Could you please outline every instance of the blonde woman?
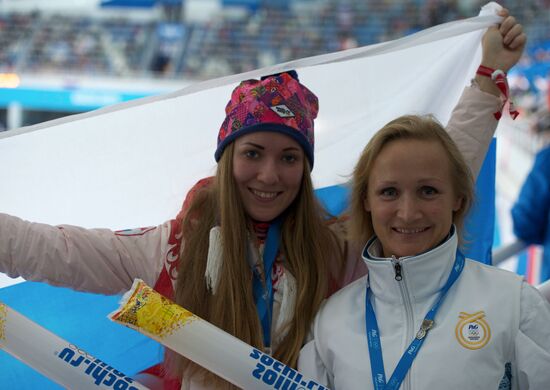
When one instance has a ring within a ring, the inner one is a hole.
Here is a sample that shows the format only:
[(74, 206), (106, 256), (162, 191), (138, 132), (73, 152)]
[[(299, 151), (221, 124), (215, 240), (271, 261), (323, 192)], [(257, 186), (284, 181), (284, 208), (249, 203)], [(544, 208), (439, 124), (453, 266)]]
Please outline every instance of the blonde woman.
[(550, 381), (550, 305), (537, 290), (516, 274), (466, 259), (461, 252), (461, 235), (464, 218), (474, 200), (473, 178), (461, 154), (441, 125), (430, 117), (404, 116), (388, 123), (373, 137), (364, 150), (354, 171), (351, 210), (352, 232), (355, 239), (365, 242), (362, 256), (369, 270), (368, 274), (332, 296), (319, 312), (314, 325), (313, 340), (304, 347), (300, 360), (299, 370), (334, 389), (545, 389)]

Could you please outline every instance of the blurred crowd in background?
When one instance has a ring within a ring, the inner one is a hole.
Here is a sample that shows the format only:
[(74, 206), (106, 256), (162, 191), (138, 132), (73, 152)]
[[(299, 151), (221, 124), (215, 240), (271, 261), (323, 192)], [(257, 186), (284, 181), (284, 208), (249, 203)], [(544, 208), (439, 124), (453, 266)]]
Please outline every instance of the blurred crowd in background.
[[(205, 20), (197, 20), (182, 12), (181, 6), (166, 10), (156, 19), (141, 20), (125, 16), (103, 17), (62, 13), (45, 13), (35, 10), (27, 12), (0, 12), (0, 72), (34, 73), (43, 74), (80, 74), (104, 76), (202, 80), (246, 71), (299, 58), (395, 39), (441, 23), (475, 16), (486, 1), (466, 0), (417, 0), (406, 2), (391, 0), (338, 0), (267, 1), (259, 0), (252, 2), (224, 2), (229, 5)], [(531, 118), (530, 131), (542, 131), (550, 127), (550, 98), (548, 93), (550, 76), (550, 0), (526, 0), (521, 2), (501, 1), (524, 25), (529, 37), (529, 44), (524, 58), (511, 76), (512, 87), (519, 107)]]

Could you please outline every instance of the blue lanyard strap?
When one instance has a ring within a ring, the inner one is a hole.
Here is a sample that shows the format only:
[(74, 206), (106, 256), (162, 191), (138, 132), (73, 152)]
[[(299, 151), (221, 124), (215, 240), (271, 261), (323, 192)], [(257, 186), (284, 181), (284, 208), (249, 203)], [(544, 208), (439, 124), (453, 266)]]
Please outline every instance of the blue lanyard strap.
[(454, 264), (447, 281), (443, 287), (435, 303), (426, 315), (416, 336), (400, 359), (388, 383), (386, 383), (385, 373), (382, 354), (382, 349), (376, 316), (370, 298), (370, 287), (367, 286), (366, 293), (366, 329), (371, 367), (372, 379), (375, 390), (391, 390), (399, 388), (411, 366), (427, 335), (429, 330), (433, 327), (436, 314), (442, 303), (448, 291), (460, 275), (464, 267), (465, 259), (463, 254), (457, 250)]
[(281, 223), (280, 219), (276, 219), (270, 225), (264, 247), (263, 258), (263, 264), (265, 283), (261, 276), (258, 272), (254, 271), (253, 286), (254, 297), (258, 316), (262, 325), (264, 345), (266, 347), (271, 347), (271, 328), (273, 304), (273, 296), (272, 273), (273, 265), (278, 254), (280, 235), (280, 229)]

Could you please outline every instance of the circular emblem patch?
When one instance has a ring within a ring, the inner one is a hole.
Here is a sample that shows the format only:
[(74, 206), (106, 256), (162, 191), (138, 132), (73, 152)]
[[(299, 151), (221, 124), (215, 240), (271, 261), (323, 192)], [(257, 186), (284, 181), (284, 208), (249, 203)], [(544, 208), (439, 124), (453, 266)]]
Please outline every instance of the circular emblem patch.
[(479, 349), (485, 346), (491, 337), (491, 331), (489, 326), (485, 319), (485, 312), (480, 311), (472, 314), (460, 312), (459, 317), (459, 321), (455, 329), (456, 338), (463, 347), (473, 350)]

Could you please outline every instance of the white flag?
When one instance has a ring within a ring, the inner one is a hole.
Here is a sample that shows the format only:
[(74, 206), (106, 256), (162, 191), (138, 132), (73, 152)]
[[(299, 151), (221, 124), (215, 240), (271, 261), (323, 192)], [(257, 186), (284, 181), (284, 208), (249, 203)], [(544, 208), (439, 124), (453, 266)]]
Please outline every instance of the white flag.
[(480, 41), (485, 28), (501, 20), (492, 9), (486, 9), (488, 15), (440, 25), (394, 41), (295, 61), (245, 73), (195, 84), (174, 93), (151, 97), (0, 134), (0, 184), (0, 211), (38, 222), (118, 229), (155, 225), (175, 217), (189, 188), (199, 179), (215, 172), (214, 154), (218, 130), (224, 118), (224, 109), (233, 88), (241, 80), (292, 69), (297, 69), (301, 81), (319, 97), (320, 111), (316, 121), (314, 183), (318, 188), (347, 181), (360, 152), (374, 131), (398, 115), (432, 113), (445, 124), (464, 87), (473, 76), (480, 59)]

